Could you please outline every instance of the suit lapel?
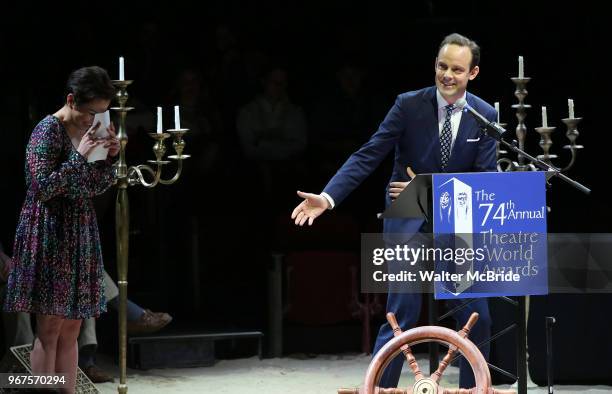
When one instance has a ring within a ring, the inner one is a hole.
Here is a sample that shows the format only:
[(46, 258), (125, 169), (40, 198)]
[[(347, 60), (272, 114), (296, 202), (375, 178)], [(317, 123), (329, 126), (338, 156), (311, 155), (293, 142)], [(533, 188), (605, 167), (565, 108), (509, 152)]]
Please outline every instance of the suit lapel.
[(423, 120), (428, 138), (432, 148), (432, 152), (435, 162), (435, 168), (441, 168), (441, 156), (440, 147), (438, 115), (436, 92), (436, 87), (434, 86), (424, 97), (424, 109), (423, 114), (424, 118)]

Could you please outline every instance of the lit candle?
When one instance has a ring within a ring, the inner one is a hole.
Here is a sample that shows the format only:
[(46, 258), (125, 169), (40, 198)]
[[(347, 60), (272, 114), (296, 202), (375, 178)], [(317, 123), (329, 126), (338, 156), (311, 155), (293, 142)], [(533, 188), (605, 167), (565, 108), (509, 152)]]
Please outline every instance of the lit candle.
[(162, 119), (162, 107), (157, 107), (157, 133), (161, 133), (163, 132)]
[(547, 122), (547, 116), (546, 107), (544, 106), (542, 106), (542, 127), (548, 127)]
[(124, 70), (124, 59), (125, 58), (121, 57), (119, 59), (119, 80), (123, 81), (125, 79)]
[(569, 117), (571, 119), (575, 118), (574, 117), (574, 104), (573, 99), (568, 99)]
[(524, 78), (524, 63), (523, 56), (519, 56), (518, 58), (519, 64), (518, 78)]
[(497, 113), (497, 123), (500, 123), (500, 111), (499, 102), (495, 102), (494, 105), (495, 109)]
[(180, 130), (180, 119), (179, 106), (174, 106), (174, 120), (175, 126), (174, 128), (178, 130), (179, 128)]

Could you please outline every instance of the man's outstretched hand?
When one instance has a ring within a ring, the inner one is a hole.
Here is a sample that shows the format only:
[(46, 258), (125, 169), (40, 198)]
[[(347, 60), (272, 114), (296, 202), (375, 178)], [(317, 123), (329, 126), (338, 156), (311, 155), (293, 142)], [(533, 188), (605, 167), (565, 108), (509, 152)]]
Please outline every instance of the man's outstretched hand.
[(307, 193), (299, 191), (297, 191), (298, 196), (304, 199), (293, 211), (290, 219), (295, 220), (295, 224), (302, 226), (307, 220), (309, 225), (313, 224), (314, 220), (329, 208), (329, 203), (326, 198), (318, 194)]

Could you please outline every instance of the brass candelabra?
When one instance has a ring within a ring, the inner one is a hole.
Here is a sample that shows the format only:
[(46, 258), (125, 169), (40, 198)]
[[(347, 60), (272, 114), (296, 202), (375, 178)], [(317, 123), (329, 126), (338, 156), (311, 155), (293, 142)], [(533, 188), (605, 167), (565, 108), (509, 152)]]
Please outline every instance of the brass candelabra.
[[(532, 106), (524, 103), (528, 93), (526, 85), (532, 79), (528, 77), (514, 77), (510, 79), (517, 86), (514, 95), (519, 101), (511, 107), (515, 109), (518, 122), (515, 132), (517, 140), (515, 142), (520, 150), (524, 150), (525, 143), (527, 136), (527, 127), (525, 121), (527, 114), (527, 110)], [(570, 150), (571, 157), (569, 163), (564, 167), (560, 167), (562, 173), (568, 170), (575, 164), (578, 151), (584, 147), (575, 143), (579, 134), (577, 127), (582, 118), (575, 118), (571, 113), (569, 118), (560, 119), (566, 126), (566, 135), (570, 143), (562, 148)], [(558, 158), (557, 154), (552, 154), (550, 150), (553, 143), (552, 139), (552, 135), (556, 128), (543, 124), (542, 126), (534, 128), (536, 132), (540, 134), (540, 139), (539, 144), (543, 151), (543, 154), (537, 156), (537, 158), (553, 166), (552, 160)], [(499, 142), (498, 144), (498, 156), (497, 166), (499, 171), (534, 171), (541, 170), (531, 163), (525, 163), (525, 157), (519, 154), (516, 161), (506, 157), (499, 157), (508, 152), (499, 150)]]
[[(179, 179), (182, 171), (182, 161), (190, 156), (183, 154), (185, 143), (182, 137), (189, 129), (170, 129), (163, 133), (148, 133), (155, 141), (153, 148), (156, 160), (148, 160), (151, 165), (144, 165), (128, 166), (126, 160), (126, 149), (128, 141), (126, 126), (126, 117), (128, 112), (134, 108), (126, 106), (128, 98), (127, 87), (134, 81), (128, 80), (116, 80), (112, 82), (117, 90), (116, 98), (119, 106), (110, 108), (119, 115), (119, 126), (117, 135), (120, 145), (119, 158), (115, 165), (115, 183), (117, 187), (117, 194), (115, 216), (117, 252), (119, 298), (119, 352), (120, 382), (118, 388), (119, 394), (127, 394), (126, 372), (127, 366), (127, 288), (129, 240), (129, 203), (127, 191), (128, 186), (141, 185), (151, 189), (160, 183), (167, 185), (174, 183)], [(163, 160), (166, 151), (165, 140), (171, 136), (174, 140), (173, 145), (176, 154), (167, 157), (177, 162), (177, 169), (175, 175), (169, 179), (162, 179), (162, 169), (171, 161)], [(145, 174), (149, 174), (153, 178), (147, 181)]]

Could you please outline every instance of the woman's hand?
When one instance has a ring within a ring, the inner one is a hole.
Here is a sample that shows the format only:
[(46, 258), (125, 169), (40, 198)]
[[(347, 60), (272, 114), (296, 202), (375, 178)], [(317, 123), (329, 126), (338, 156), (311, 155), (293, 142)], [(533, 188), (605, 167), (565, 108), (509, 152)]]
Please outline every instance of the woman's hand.
[(94, 135), (100, 126), (100, 121), (95, 124), (82, 136), (81, 140), (77, 149), (78, 153), (82, 155), (83, 157), (87, 158), (93, 148), (101, 143), (101, 141), (98, 141)]
[(116, 137), (115, 128), (113, 123), (111, 122), (107, 130), (110, 136), (106, 138), (106, 141), (104, 147), (109, 149), (108, 153), (110, 157), (114, 157), (118, 154), (120, 150), (120, 146), (119, 141)]

